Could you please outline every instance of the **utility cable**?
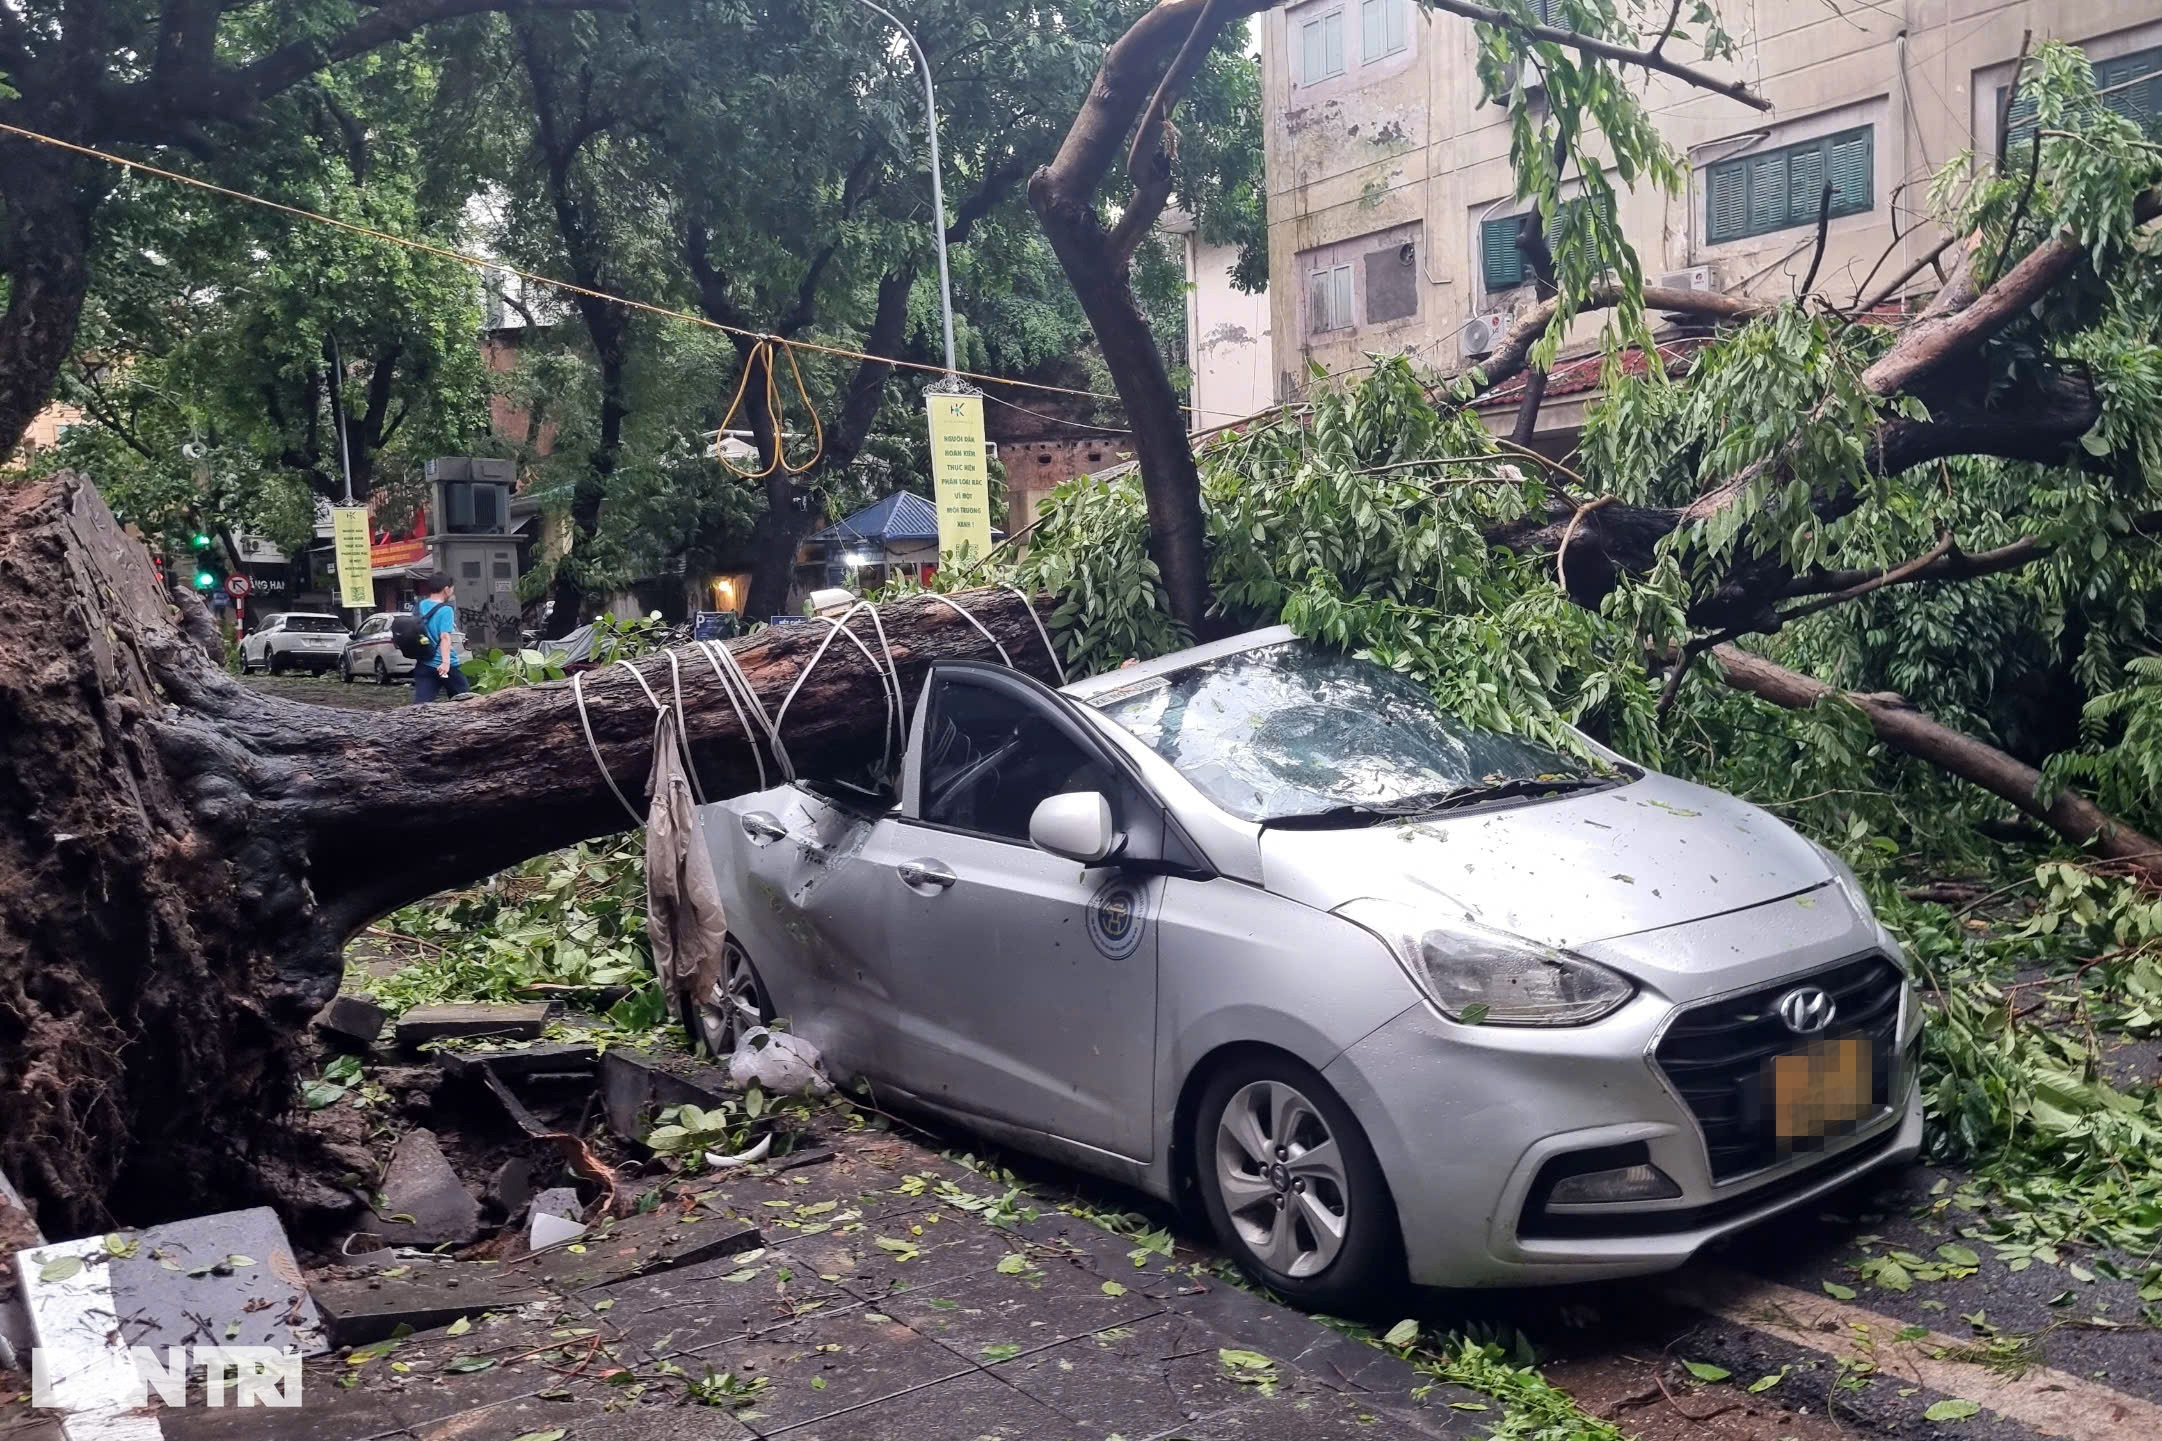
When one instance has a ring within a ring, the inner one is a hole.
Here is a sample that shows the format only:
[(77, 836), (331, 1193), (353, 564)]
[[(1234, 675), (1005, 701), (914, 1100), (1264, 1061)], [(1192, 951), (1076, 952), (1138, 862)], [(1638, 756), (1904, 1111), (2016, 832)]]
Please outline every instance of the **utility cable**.
[[(978, 382), (1120, 404), (1116, 395), (962, 370), (949, 371), (940, 365), (810, 341), (796, 341), (718, 322), (688, 311), (640, 301), (562, 279), (520, 269), (497, 260), (378, 229), (225, 186), (2, 121), (0, 132), (277, 212), (485, 271), (497, 271), (536, 284), (747, 339), (787, 344), (818, 353), (943, 376), (950, 374)], [(1180, 405), (1179, 409), (1200, 414), (1195, 406)]]

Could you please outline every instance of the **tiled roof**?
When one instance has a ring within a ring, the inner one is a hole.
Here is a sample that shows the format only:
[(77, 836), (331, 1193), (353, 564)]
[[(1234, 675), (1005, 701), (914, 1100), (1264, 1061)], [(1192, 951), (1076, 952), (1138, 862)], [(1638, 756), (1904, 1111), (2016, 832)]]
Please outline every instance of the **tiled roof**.
[(812, 543), (875, 541), (883, 543), (933, 541), (938, 538), (937, 514), (930, 502), (915, 493), (902, 491), (894, 493), (808, 537)]

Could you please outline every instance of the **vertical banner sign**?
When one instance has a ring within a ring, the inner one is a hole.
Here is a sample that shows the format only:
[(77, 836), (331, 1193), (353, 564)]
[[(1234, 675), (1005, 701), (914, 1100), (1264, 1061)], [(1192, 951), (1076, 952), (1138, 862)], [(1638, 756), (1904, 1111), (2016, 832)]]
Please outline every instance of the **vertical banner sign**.
[(333, 534), (336, 563), (342, 606), (354, 609), (372, 609), (373, 601), (369, 510), (364, 506), (341, 506), (333, 510)]
[(935, 487), (941, 555), (952, 556), (966, 543), (972, 560), (980, 560), (991, 549), (989, 478), (980, 395), (933, 392), (927, 395), (932, 467)]

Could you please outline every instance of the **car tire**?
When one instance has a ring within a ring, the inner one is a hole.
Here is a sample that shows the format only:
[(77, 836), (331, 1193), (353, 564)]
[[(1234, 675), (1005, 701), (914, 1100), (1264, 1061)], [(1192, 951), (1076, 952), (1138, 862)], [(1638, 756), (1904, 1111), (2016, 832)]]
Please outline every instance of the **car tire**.
[(1221, 1244), (1248, 1277), (1303, 1308), (1344, 1315), (1375, 1313), (1403, 1289), (1404, 1267), (1398, 1215), (1378, 1161), (1355, 1116), (1314, 1069), (1282, 1054), (1252, 1054), (1235, 1059), (1210, 1075), (1195, 1111), (1190, 1153), (1205, 1211)]
[(349, 661), (341, 658), (338, 668), (340, 672), (341, 681), (347, 685), (353, 684), (356, 678), (351, 668)]
[(379, 656), (374, 660), (374, 672), (376, 683), (380, 686), (388, 686), (393, 684), (393, 678), (385, 660)]
[(266, 668), (271, 675), (281, 675), (286, 668), (286, 662), (283, 653), (273, 650), (266, 653)]
[(248, 658), (244, 647), (239, 654), (239, 674), (244, 677), (252, 673), (253, 667)]
[(769, 1024), (774, 1014), (769, 996), (745, 949), (731, 937), (724, 942), (724, 970), (709, 996), (697, 999), (690, 1008), (690, 1030), (716, 1060), (726, 1061), (743, 1034), (753, 1026)]

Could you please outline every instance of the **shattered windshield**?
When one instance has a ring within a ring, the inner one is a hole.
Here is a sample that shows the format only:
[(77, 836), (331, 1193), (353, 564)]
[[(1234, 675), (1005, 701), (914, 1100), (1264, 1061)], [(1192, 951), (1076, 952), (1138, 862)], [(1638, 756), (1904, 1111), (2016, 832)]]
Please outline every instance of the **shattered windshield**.
[(1553, 782), (1557, 788), (1588, 783), (1599, 775), (1583, 761), (1520, 738), (1478, 729), (1444, 712), (1418, 681), (1377, 664), (1294, 641), (1226, 656), (1114, 691), (1090, 703), (1153, 749), (1225, 810), (1248, 820), (1268, 822), (1354, 811), (1383, 814), (1511, 783)]

